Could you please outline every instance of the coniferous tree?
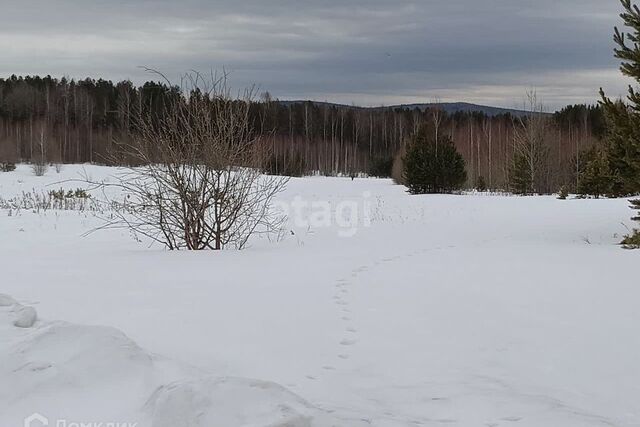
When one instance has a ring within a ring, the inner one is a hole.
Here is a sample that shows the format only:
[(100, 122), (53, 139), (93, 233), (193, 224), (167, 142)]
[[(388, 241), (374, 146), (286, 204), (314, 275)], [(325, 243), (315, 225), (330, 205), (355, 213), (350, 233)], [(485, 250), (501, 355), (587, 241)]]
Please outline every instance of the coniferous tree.
[(561, 200), (565, 200), (569, 197), (569, 193), (567, 188), (564, 184), (560, 189), (558, 195), (558, 199)]
[(631, 202), (632, 206), (632, 209), (638, 210), (638, 214), (636, 217), (632, 218), (635, 222), (636, 221), (640, 222), (640, 199), (636, 199), (638, 200), (632, 200)]
[(423, 128), (413, 138), (403, 159), (404, 167), (404, 182), (411, 194), (448, 193), (460, 189), (467, 179), (464, 159), (456, 149), (451, 139), (445, 136), (441, 136), (437, 139), (428, 137), (426, 132)]
[(10, 162), (0, 162), (0, 172), (10, 172), (15, 170), (16, 169), (16, 165), (14, 163)]
[(476, 181), (475, 189), (480, 192), (488, 191), (487, 190), (487, 185), (485, 180), (483, 176), (479, 176)]
[[(621, 101), (615, 102), (606, 97), (601, 88), (602, 104), (607, 124), (606, 138), (609, 145), (608, 150), (609, 166), (613, 176), (612, 183), (612, 194), (618, 196), (636, 194), (640, 192), (640, 94), (630, 85), (627, 98), (629, 105), (625, 104)], [(629, 33), (621, 32), (616, 26), (614, 40), (618, 47), (615, 50), (615, 56), (622, 61), (621, 68), (622, 73), (640, 83), (640, 8), (629, 0), (621, 0), (624, 10), (621, 16), (625, 26), (631, 29)], [(640, 230), (635, 229), (632, 235), (628, 236), (622, 243), (627, 247), (640, 247)], [(632, 200), (632, 208), (640, 208), (640, 202)]]
[(530, 171), (530, 166), (526, 156), (522, 154), (515, 154), (510, 169), (509, 181), (511, 192), (522, 195), (529, 195), (534, 193), (532, 175)]
[[(628, 96), (629, 104), (607, 98), (601, 88), (602, 104), (607, 126), (605, 138), (608, 144), (608, 159), (611, 175), (611, 195), (618, 196), (636, 194), (640, 192), (640, 94), (630, 85)], [(625, 10), (621, 15), (625, 26), (632, 30), (628, 33), (621, 32), (616, 26), (614, 40), (618, 47), (615, 50), (615, 56), (622, 61), (621, 72), (625, 75), (634, 79), (640, 83), (640, 9), (629, 0), (620, 0)]]
[[(635, 229), (633, 233), (625, 238), (622, 243), (624, 247), (632, 249), (636, 249), (640, 248), (640, 229)], [(640, 223), (640, 199), (636, 200), (631, 200), (631, 208), (638, 211), (638, 215), (631, 219)]]
[(369, 175), (374, 177), (385, 178), (391, 177), (392, 173), (392, 169), (394, 160), (393, 157), (378, 157), (371, 160), (371, 164), (369, 168)]
[(613, 181), (609, 165), (608, 155), (606, 151), (597, 147), (593, 147), (585, 153), (586, 161), (585, 165), (579, 175), (578, 193), (583, 196), (589, 195), (598, 198), (601, 196), (611, 194)]

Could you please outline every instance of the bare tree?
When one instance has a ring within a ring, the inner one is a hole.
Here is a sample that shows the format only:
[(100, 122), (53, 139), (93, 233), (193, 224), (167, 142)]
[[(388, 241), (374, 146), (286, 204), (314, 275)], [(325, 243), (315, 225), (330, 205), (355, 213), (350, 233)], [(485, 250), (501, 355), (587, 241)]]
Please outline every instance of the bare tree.
[(514, 170), (511, 175), (515, 179), (519, 180), (518, 187), (520, 192), (527, 194), (544, 192), (548, 192), (548, 177), (546, 173), (548, 166), (547, 160), (548, 156), (548, 145), (551, 128), (551, 122), (545, 111), (544, 107), (538, 100), (536, 92), (532, 91), (527, 93), (526, 108), (528, 115), (514, 119)]
[(253, 90), (245, 91), (237, 97), (232, 97), (226, 82), (226, 76), (204, 78), (199, 74), (191, 74), (184, 78), (181, 91), (170, 92), (165, 98), (164, 112), (159, 116), (145, 111), (144, 105), (132, 120), (133, 129), (132, 141), (120, 145), (120, 154), (138, 164), (119, 175), (115, 185), (125, 196), (125, 201), (117, 205), (117, 218), (106, 227), (126, 227), (165, 245), (172, 250), (186, 249), (191, 250), (243, 248), (251, 235), (258, 233), (269, 233), (277, 230), (284, 219), (271, 209), (273, 198), (286, 186), (287, 178), (261, 175), (261, 170), (266, 157), (267, 141), (254, 137), (249, 114), (250, 103), (253, 97)]
[(429, 110), (431, 115), (434, 127), (435, 134), (435, 138), (436, 152), (435, 151), (436, 159), (438, 156), (438, 149), (439, 137), (440, 137), (439, 133), (440, 127), (444, 118), (444, 113), (441, 108), (441, 99), (437, 98), (433, 100), (432, 105)]
[(488, 143), (488, 181), (489, 189), (493, 189), (493, 161), (492, 163), (493, 155), (493, 149), (492, 144), (493, 138), (493, 120), (487, 116), (484, 116), (482, 126), (483, 132)]
[(33, 156), (31, 165), (33, 172), (36, 176), (44, 176), (48, 169), (47, 159), (47, 155), (44, 126), (40, 131), (40, 135), (36, 144), (36, 152)]

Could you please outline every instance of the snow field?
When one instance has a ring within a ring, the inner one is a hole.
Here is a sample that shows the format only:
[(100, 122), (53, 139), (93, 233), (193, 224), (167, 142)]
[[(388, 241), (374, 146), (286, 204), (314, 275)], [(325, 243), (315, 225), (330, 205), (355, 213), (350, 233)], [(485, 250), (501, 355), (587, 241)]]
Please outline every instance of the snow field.
[[(0, 293), (0, 328), (0, 425), (18, 425), (35, 410), (51, 418), (84, 421), (133, 421), (142, 427), (243, 426), (525, 426), (640, 426), (640, 363), (638, 252), (621, 250), (616, 244), (632, 225), (627, 200), (557, 200), (553, 197), (459, 196), (410, 196), (387, 180), (312, 177), (292, 180), (279, 200), (287, 204), (299, 198), (310, 203), (320, 201), (335, 207), (341, 202), (371, 205), (371, 223), (349, 234), (334, 220), (327, 226), (314, 226), (292, 218), (281, 240), (255, 239), (245, 252), (172, 253), (133, 239), (126, 230), (108, 230), (85, 234), (101, 223), (92, 212), (0, 212)], [(87, 174), (97, 181), (115, 173), (111, 168), (71, 165), (38, 179), (24, 166), (0, 177), (0, 197), (10, 198), (24, 191), (77, 188), (81, 184), (67, 181)], [(27, 329), (14, 326), (16, 304), (37, 309), (38, 320)]]

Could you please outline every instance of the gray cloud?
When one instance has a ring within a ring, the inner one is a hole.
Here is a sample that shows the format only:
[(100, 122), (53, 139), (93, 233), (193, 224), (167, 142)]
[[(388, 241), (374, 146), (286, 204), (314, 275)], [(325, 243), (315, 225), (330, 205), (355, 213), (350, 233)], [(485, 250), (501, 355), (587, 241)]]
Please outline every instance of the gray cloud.
[(617, 64), (612, 55), (612, 27), (618, 24), (619, 4), (600, 0), (459, 0), (454, 2), (443, 0), (244, 0), (188, 0), (180, 2), (161, 0), (137, 0), (85, 1), (11, 0), (0, 16), (0, 74), (51, 74), (56, 76), (126, 78), (139, 82), (150, 77), (136, 66), (143, 65), (159, 69), (172, 78), (190, 69), (228, 68), (234, 85), (243, 86), (255, 83), (282, 99), (305, 98), (372, 105), (433, 100), (484, 102), (509, 107), (519, 105), (526, 89), (536, 88), (552, 109), (573, 102), (595, 102), (600, 85), (614, 95), (622, 94), (627, 83), (617, 72)]

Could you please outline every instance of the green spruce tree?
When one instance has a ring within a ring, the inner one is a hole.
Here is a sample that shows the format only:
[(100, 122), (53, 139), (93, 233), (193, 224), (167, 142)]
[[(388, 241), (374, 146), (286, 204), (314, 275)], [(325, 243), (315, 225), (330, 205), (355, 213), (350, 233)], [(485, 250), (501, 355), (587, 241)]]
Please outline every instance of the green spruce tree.
[(515, 154), (512, 161), (509, 171), (509, 185), (512, 192), (521, 195), (527, 195), (534, 194), (533, 182), (530, 165), (525, 155), (519, 154)]
[(411, 194), (444, 193), (450, 193), (461, 188), (467, 180), (467, 176), (464, 159), (457, 151), (450, 138), (441, 136), (436, 140), (427, 136), (427, 132), (423, 129), (415, 135), (407, 148), (407, 152), (403, 159), (404, 168), (403, 173), (403, 181)]
[(569, 197), (569, 193), (568, 189), (566, 185), (562, 185), (559, 190), (557, 199), (558, 198), (560, 200), (565, 200)]
[[(622, 243), (625, 248), (634, 249), (640, 249), (640, 229), (635, 229), (631, 235), (626, 236)], [(640, 199), (636, 200), (631, 200), (631, 208), (637, 210), (638, 210), (638, 215), (631, 219), (640, 223)]]
[(593, 147), (584, 154), (586, 160), (584, 166), (580, 172), (579, 177), (578, 193), (582, 196), (593, 196), (597, 198), (606, 195), (611, 194), (612, 190), (612, 175), (610, 171), (608, 156), (606, 151), (597, 147)]
[(482, 175), (477, 178), (475, 187), (478, 192), (484, 192), (488, 190), (487, 185), (485, 180), (483, 176)]
[[(628, 104), (618, 101), (613, 101), (607, 97), (601, 88), (602, 104), (607, 126), (606, 130), (607, 154), (611, 179), (610, 183), (611, 187), (610, 192), (612, 196), (623, 196), (640, 193), (640, 94), (630, 85), (628, 95)], [(614, 38), (616, 44), (615, 57), (622, 61), (621, 71), (624, 75), (632, 78), (640, 83), (640, 9), (629, 0), (620, 0), (625, 10), (621, 15), (624, 25), (630, 29), (629, 33), (621, 32), (616, 26)]]
[[(624, 196), (640, 193), (640, 94), (630, 85), (627, 98), (628, 104), (618, 101), (613, 101), (605, 96), (604, 91), (600, 90), (602, 98), (601, 102), (607, 123), (606, 139), (608, 143), (608, 153), (609, 166), (612, 177), (611, 184), (611, 194), (617, 196)], [(615, 50), (615, 56), (622, 61), (621, 68), (623, 75), (630, 77), (640, 84), (640, 8), (629, 0), (620, 0), (625, 11), (620, 15), (625, 25), (630, 30), (627, 34), (615, 28), (614, 40), (617, 46)], [(640, 230), (636, 229), (632, 235), (628, 236), (622, 243), (627, 247), (640, 247)], [(640, 203), (632, 200), (632, 208), (640, 208)]]

